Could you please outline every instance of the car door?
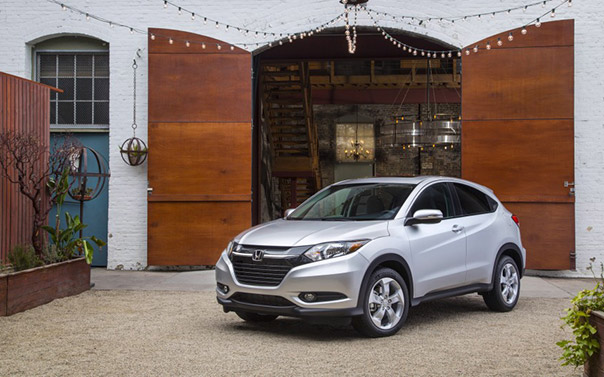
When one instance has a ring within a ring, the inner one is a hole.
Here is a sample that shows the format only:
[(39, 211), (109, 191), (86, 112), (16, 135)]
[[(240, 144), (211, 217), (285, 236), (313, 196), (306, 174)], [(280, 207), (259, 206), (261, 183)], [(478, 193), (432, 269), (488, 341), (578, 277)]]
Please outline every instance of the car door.
[(465, 284), (466, 266), (466, 243), (465, 232), (457, 219), (453, 196), (447, 183), (435, 183), (423, 189), (411, 206), (407, 216), (411, 218), (416, 211), (422, 209), (439, 209), (443, 214), (443, 220), (435, 224), (418, 224), (404, 227), (410, 246), (411, 256), (413, 261), (414, 287), (414, 297), (421, 297), (429, 293), (458, 287)]
[(462, 215), (459, 219), (466, 235), (467, 245), (466, 263), (467, 271), (466, 279), (468, 284), (483, 283), (490, 283), (493, 266), (501, 241), (505, 235), (497, 224), (497, 210), (498, 203), (476, 188), (460, 183), (455, 183), (450, 186), (457, 196), (461, 207)]

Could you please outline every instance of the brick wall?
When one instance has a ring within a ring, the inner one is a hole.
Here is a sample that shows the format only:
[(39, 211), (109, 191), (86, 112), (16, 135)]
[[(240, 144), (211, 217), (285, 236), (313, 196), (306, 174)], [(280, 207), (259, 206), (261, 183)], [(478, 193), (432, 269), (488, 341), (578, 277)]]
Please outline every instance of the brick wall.
[[(132, 90), (131, 63), (137, 49), (143, 49), (143, 57), (139, 61), (138, 100), (139, 128), (137, 135), (146, 139), (147, 37), (118, 28), (113, 28), (61, 10), (60, 6), (37, 0), (2, 0), (0, 7), (0, 71), (32, 79), (31, 48), (38, 41), (57, 35), (86, 35), (104, 40), (110, 44), (111, 83), (110, 94), (111, 101), (110, 164), (112, 175), (109, 186), (109, 201), (108, 268), (140, 269), (146, 267), (146, 199), (147, 177), (146, 166), (132, 167), (125, 165), (119, 156), (118, 147), (131, 133)], [(601, 89), (604, 85), (604, 51), (601, 40), (604, 33), (601, 0), (576, 0), (572, 8), (562, 7), (557, 12), (557, 18), (572, 18), (576, 19), (575, 52), (575, 149), (577, 267), (583, 272), (590, 256), (604, 258), (604, 192), (604, 153), (600, 144), (604, 137), (604, 97)], [(301, 31), (331, 18), (341, 11), (342, 5), (336, 0), (285, 1), (281, 0), (235, 1), (182, 0), (182, 4), (212, 18), (258, 30), (270, 29), (277, 32)], [(245, 36), (232, 30), (217, 29), (209, 23), (205, 27), (198, 16), (195, 22), (185, 15), (179, 16), (173, 8), (164, 9), (161, 0), (96, 0), (66, 1), (68, 4), (84, 8), (91, 13), (140, 28), (159, 27), (178, 29), (203, 34), (232, 43), (258, 41), (251, 35)], [(520, 11), (491, 18), (443, 25), (433, 22), (426, 26), (412, 26), (387, 20), (383, 21), (384, 26), (395, 27), (441, 40), (456, 46), (463, 46), (500, 32), (518, 27), (540, 15), (545, 10), (538, 6), (524, 13)], [(528, 1), (474, 0), (462, 1), (434, 0), (427, 6), (425, 2), (370, 0), (369, 5), (377, 10), (414, 15), (456, 15), (480, 12), (528, 3)], [(361, 16), (359, 24), (371, 25), (370, 21)], [(364, 48), (360, 38), (357, 49)]]

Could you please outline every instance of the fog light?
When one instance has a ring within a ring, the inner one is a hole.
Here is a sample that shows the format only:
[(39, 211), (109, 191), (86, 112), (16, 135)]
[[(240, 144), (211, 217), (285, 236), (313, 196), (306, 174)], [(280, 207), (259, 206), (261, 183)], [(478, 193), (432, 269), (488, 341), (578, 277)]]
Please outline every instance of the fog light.
[(226, 285), (219, 283), (217, 283), (218, 290), (225, 294), (229, 292), (229, 287)]
[(302, 299), (305, 301), (309, 302), (313, 302), (315, 301), (317, 297), (316, 294), (312, 293), (304, 293)]

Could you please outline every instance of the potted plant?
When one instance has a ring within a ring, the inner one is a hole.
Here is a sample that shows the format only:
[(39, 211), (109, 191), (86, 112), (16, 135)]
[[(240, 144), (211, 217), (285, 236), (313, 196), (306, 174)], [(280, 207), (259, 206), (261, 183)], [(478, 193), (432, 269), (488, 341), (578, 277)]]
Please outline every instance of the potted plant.
[(83, 190), (79, 187), (75, 187), (71, 189), (71, 197), (75, 200), (80, 200), (87, 201), (92, 199), (93, 189), (94, 188), (88, 187), (84, 190)]
[[(47, 303), (55, 299), (80, 293), (90, 288), (90, 267), (93, 251), (91, 242), (101, 247), (106, 244), (95, 237), (79, 238), (79, 231), (86, 227), (77, 216), (72, 218), (69, 214), (65, 213), (66, 224), (62, 228), (60, 219), (61, 207), (70, 189), (69, 176), (72, 161), (81, 151), (81, 147), (70, 139), (64, 140), (63, 145), (57, 145), (50, 151), (48, 146), (31, 134), (0, 133), (0, 174), (10, 182), (18, 186), (21, 194), (28, 198), (32, 206), (33, 218), (30, 244), (13, 246), (8, 253), (8, 265), (0, 267), (0, 316), (9, 315)], [(57, 205), (57, 215), (54, 222), (54, 227), (46, 226), (48, 215), (53, 205)], [(53, 244), (48, 244), (44, 230), (50, 234)], [(85, 190), (76, 194), (86, 195)]]
[(604, 352), (600, 352), (604, 339), (604, 264), (600, 262), (600, 274), (598, 278), (593, 271), (593, 263), (596, 258), (590, 258), (591, 262), (588, 268), (592, 273), (597, 284), (593, 289), (580, 291), (571, 301), (572, 306), (566, 310), (566, 314), (562, 319), (567, 326), (572, 330), (574, 339), (558, 341), (557, 345), (563, 348), (562, 365), (572, 365), (576, 367), (584, 366), (584, 376), (604, 376)]

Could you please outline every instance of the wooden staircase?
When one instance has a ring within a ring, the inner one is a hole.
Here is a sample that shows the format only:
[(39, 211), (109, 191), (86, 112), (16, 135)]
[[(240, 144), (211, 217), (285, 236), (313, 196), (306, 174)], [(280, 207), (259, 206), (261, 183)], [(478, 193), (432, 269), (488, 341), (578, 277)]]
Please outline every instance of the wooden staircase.
[(310, 79), (308, 63), (301, 62), (273, 63), (266, 63), (262, 68), (262, 85), (263, 115), (270, 131), (270, 142), (273, 154), (273, 176), (279, 178), (279, 188), (281, 192), (281, 201), (282, 209), (294, 208), (321, 188), (321, 178), (319, 169), (317, 128), (313, 120)]

